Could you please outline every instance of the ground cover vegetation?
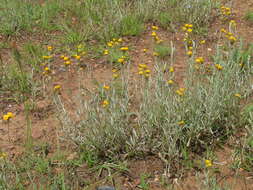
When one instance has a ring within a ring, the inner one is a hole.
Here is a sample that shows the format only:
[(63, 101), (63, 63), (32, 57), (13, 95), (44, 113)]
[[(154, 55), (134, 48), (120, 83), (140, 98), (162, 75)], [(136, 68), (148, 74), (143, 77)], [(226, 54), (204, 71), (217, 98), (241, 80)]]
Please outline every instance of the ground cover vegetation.
[[(253, 44), (242, 38), (239, 34), (231, 1), (193, 0), (66, 0), (17, 1), (13, 0), (0, 0), (0, 108), (2, 115), (1, 128), (3, 132), (3, 147), (0, 143), (0, 189), (93, 189), (104, 182), (109, 183), (119, 189), (156, 189), (176, 189), (172, 182), (176, 179), (183, 179), (187, 173), (194, 171), (198, 189), (234, 189), (217, 181), (217, 173), (221, 173), (216, 151), (236, 140), (232, 147), (233, 160), (228, 167), (236, 171), (241, 170), (252, 176), (253, 162), (253, 125), (252, 84)], [(138, 183), (129, 183), (120, 181), (123, 176), (130, 175), (131, 163), (152, 158), (160, 163), (160, 171), (155, 175), (143, 172)], [(50, 142), (36, 140), (33, 136), (35, 119), (42, 127), (41, 120), (53, 117), (57, 121), (51, 124), (48, 133), (54, 129), (58, 132), (50, 136)], [(4, 145), (20, 144), (23, 149), (21, 156), (14, 159)], [(252, 10), (248, 10), (242, 19), (248, 24), (253, 23)], [(40, 109), (38, 104), (42, 101), (50, 102), (50, 107)], [(16, 142), (14, 128), (22, 132), (22, 136)], [(13, 109), (22, 106), (22, 113)], [(24, 128), (17, 127), (24, 122)]]

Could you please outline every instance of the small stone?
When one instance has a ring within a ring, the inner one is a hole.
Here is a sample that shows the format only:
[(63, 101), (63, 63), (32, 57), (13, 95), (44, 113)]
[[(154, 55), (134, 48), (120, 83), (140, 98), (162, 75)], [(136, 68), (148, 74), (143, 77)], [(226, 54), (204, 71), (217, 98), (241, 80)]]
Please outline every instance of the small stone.
[(96, 190), (117, 190), (113, 187), (109, 186), (99, 186), (101, 187), (97, 187)]

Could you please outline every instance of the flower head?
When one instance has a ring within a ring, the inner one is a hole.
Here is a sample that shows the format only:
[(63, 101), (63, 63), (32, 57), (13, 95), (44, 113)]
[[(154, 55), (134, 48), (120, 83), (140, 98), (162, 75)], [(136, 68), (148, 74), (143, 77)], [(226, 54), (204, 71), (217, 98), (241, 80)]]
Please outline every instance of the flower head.
[(104, 107), (104, 108), (108, 106), (109, 105), (109, 101), (108, 100), (104, 100), (102, 103), (102, 107)]
[(205, 160), (205, 166), (207, 167), (211, 167), (213, 165), (211, 160)]
[(130, 49), (127, 47), (121, 47), (120, 50), (122, 51), (126, 51)]
[(153, 29), (151, 30), (158, 30), (159, 29), (158, 26), (154, 26), (154, 24), (151, 28)]
[(108, 90), (110, 89), (110, 86), (109, 85), (105, 85), (104, 84), (103, 89)]
[(169, 80), (166, 82), (170, 85), (174, 83), (174, 81), (173, 80)]
[(238, 98), (241, 98), (242, 97), (241, 94), (237, 93), (235, 93), (234, 96)]
[(57, 91), (61, 89), (61, 85), (55, 85), (54, 87), (54, 91)]
[(219, 64), (215, 64), (215, 66), (218, 70), (222, 70), (224, 68)]

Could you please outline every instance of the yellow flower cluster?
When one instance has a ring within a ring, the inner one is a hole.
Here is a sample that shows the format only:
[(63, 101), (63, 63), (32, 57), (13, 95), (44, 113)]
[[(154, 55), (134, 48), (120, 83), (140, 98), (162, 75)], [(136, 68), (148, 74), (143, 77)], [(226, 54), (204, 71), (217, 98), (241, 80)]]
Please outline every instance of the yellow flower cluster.
[(15, 116), (14, 115), (12, 112), (8, 112), (7, 114), (3, 115), (3, 119), (4, 121), (8, 121)]
[(118, 78), (119, 76), (118, 72), (117, 74), (118, 70), (119, 69), (114, 69), (116, 68), (112, 69), (113, 75), (112, 75), (114, 79)]
[(232, 44), (237, 41), (237, 39), (233, 33), (229, 32), (224, 29), (221, 29), (221, 33), (222, 31), (225, 35), (225, 36), (230, 42)]
[(182, 28), (182, 30), (188, 33), (191, 33), (193, 31), (192, 27), (193, 29), (193, 25), (191, 24), (185, 24)]
[(114, 38), (113, 38), (111, 41), (107, 42), (107, 46), (110, 47), (114, 47), (112, 46), (119, 45), (122, 41), (123, 43), (123, 39), (121, 38), (118, 39)]
[(220, 7), (222, 15), (227, 16), (231, 15), (231, 9), (229, 7), (221, 6), (221, 9)]
[(149, 67), (145, 64), (139, 64), (138, 67), (138, 74), (141, 75), (145, 76), (146, 78), (150, 77), (151, 70), (147, 68)]
[(224, 68), (219, 64), (215, 64), (216, 69), (218, 70), (222, 70)]
[(156, 32), (159, 28), (157, 26), (153, 26), (151, 27), (153, 31), (152, 31), (151, 35), (158, 45), (159, 44), (164, 41), (161, 39), (160, 38), (157, 34)]

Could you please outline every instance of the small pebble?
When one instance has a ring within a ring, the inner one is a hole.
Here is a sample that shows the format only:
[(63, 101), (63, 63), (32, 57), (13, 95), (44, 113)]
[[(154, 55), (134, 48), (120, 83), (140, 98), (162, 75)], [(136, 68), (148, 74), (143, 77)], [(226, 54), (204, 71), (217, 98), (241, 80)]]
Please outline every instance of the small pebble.
[(98, 186), (96, 190), (117, 190), (113, 187), (109, 186), (100, 186), (99, 188)]

